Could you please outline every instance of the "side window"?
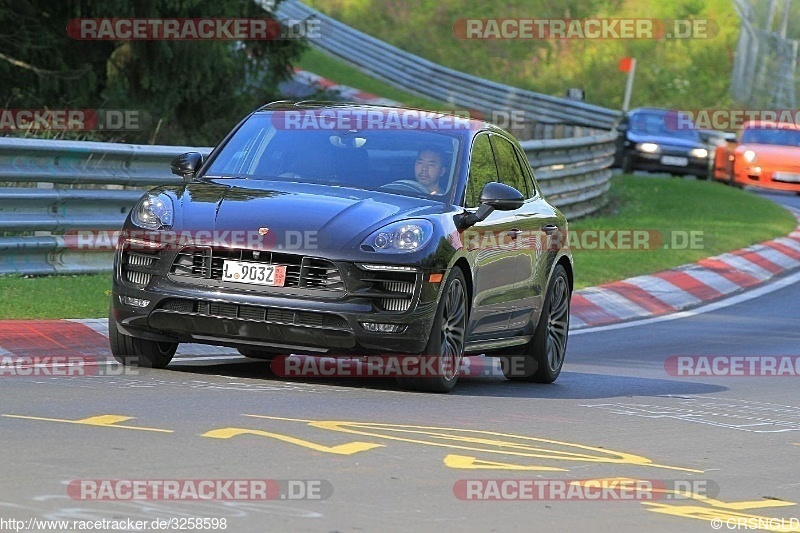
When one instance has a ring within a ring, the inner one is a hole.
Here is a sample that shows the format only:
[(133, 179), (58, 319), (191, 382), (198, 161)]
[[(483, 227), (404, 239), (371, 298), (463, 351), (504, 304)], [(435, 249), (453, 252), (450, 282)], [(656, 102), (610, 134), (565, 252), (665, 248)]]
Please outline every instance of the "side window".
[(520, 165), (513, 145), (505, 139), (496, 135), (491, 137), (491, 143), (494, 150), (499, 177), (501, 182), (514, 188), (521, 192), (525, 197), (529, 197), (525, 181), (523, 170)]
[(470, 161), (469, 177), (467, 186), (465, 206), (469, 208), (480, 206), (480, 194), (483, 187), (486, 183), (498, 181), (498, 173), (488, 134), (479, 134), (473, 143)]
[[(522, 168), (525, 182), (527, 189), (526, 199), (534, 197), (536, 194), (536, 187), (534, 183), (533, 169), (531, 167), (526, 155), (519, 150), (515, 150), (519, 164)], [(521, 189), (520, 190), (524, 195), (526, 191)]]

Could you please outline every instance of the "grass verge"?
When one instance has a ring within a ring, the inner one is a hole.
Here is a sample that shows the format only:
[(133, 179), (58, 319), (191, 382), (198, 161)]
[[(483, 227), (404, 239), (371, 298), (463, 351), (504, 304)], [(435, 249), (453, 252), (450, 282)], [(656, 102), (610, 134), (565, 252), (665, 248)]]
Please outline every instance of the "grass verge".
[[(644, 249), (599, 250), (590, 248), (597, 240), (588, 237), (585, 248), (579, 241), (573, 250), (576, 273), (576, 289), (662, 270), (787, 234), (795, 227), (795, 219), (779, 206), (754, 194), (710, 182), (622, 175), (613, 177), (609, 208), (602, 215), (571, 222), (570, 234), (581, 235), (582, 230), (648, 230), (648, 246)], [(40, 319), (106, 317), (111, 279), (110, 274), (36, 277), (0, 276), (0, 319)], [(694, 247), (689, 239), (694, 231)]]
[[(310, 47), (297, 63), (298, 67), (329, 79), (339, 84), (356, 88), (363, 91), (396, 101), (404, 105), (415, 108), (435, 110), (439, 111), (448, 109), (448, 104), (407, 93), (393, 86), (371, 77), (340, 60), (317, 49)], [(453, 106), (449, 105), (451, 111)]]
[[(752, 193), (708, 181), (622, 175), (612, 178), (609, 208), (599, 215), (575, 221), (569, 225), (578, 246), (573, 248), (577, 289), (671, 268), (787, 234), (795, 227), (796, 222), (792, 215), (776, 204)], [(645, 249), (593, 249), (595, 233), (584, 230), (598, 230), (647, 231), (648, 242)], [(583, 236), (587, 246), (581, 247)]]
[(111, 273), (106, 274), (41, 276), (43, 277), (0, 276), (0, 299), (3, 303), (0, 309), (0, 319), (44, 319), (67, 318), (94, 318), (107, 316), (109, 293), (111, 285)]

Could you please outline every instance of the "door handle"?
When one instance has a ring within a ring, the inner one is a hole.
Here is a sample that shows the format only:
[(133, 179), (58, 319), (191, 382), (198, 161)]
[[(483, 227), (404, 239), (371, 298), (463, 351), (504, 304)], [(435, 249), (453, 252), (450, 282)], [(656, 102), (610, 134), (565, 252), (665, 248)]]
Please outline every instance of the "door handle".
[(546, 224), (548, 225), (545, 225), (540, 228), (544, 233), (549, 234), (553, 233), (557, 231), (558, 231), (558, 227), (556, 225), (550, 224)]

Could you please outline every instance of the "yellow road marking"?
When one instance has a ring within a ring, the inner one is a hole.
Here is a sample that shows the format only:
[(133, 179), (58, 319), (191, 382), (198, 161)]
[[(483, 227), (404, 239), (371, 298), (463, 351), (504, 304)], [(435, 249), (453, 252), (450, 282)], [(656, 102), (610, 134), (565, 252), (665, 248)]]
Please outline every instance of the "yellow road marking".
[(527, 471), (568, 471), (567, 469), (552, 467), (529, 465), (522, 465), (482, 460), (477, 459), (476, 457), (451, 454), (447, 454), (443, 460), (446, 467), (458, 469), (479, 469), (502, 470)]
[(124, 425), (118, 424), (121, 422), (134, 419), (136, 417), (132, 417), (117, 415), (102, 415), (76, 420), (60, 419), (19, 415), (3, 414), (3, 417), (34, 420), (85, 425), (146, 431), (169, 433), (173, 433), (173, 430)]
[[(657, 464), (644, 457), (632, 454), (567, 442), (490, 431), (439, 427), (342, 421), (315, 421), (311, 420), (248, 414), (242, 416), (272, 420), (292, 421), (305, 423), (312, 427), (380, 439), (385, 439), (468, 451), (554, 460), (636, 465), (698, 473), (704, 471), (693, 469)], [(389, 435), (385, 433), (400, 433), (417, 437)], [(567, 450), (553, 449), (557, 446), (567, 448)], [(540, 447), (541, 443), (551, 447)], [(510, 439), (515, 439), (522, 442), (514, 442)]]
[(272, 438), (285, 442), (308, 448), (316, 451), (341, 455), (351, 455), (360, 452), (365, 451), (384, 446), (384, 445), (357, 441), (334, 446), (325, 446), (301, 439), (281, 434), (258, 430), (243, 428), (237, 428), (229, 427), (206, 432), (200, 436), (205, 437), (224, 439), (231, 438), (239, 435), (248, 434)]
[(800, 526), (796, 518), (792, 519), (769, 517), (736, 512), (729, 509), (737, 504), (746, 502), (734, 502), (728, 503), (726, 509), (711, 508), (698, 505), (688, 505), (684, 506), (646, 502), (641, 502), (646, 506), (648, 511), (687, 518), (692, 518), (709, 522), (716, 519), (724, 528), (728, 525), (746, 524), (746, 529), (758, 529), (776, 532), (800, 532)]

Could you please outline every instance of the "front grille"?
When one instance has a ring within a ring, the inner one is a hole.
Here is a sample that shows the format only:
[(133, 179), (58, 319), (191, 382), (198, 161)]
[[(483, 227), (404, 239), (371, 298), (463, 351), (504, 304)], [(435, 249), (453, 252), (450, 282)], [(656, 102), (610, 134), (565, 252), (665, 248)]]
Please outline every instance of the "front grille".
[(137, 288), (142, 289), (146, 288), (150, 282), (157, 265), (158, 259), (157, 252), (124, 250), (122, 257), (122, 262), (121, 266), (124, 280)]
[(343, 317), (334, 314), (309, 311), (289, 310), (280, 308), (257, 306), (220, 302), (208, 302), (173, 298), (163, 301), (159, 308), (169, 311), (213, 317), (247, 320), (260, 322), (303, 326), (320, 327), (331, 329), (349, 330), (348, 323)]
[[(200, 249), (183, 249), (177, 255), (170, 271), (173, 277), (182, 278), (218, 280), (222, 283), (222, 276), (225, 260), (233, 260), (286, 266), (286, 275), (284, 287), (332, 291), (344, 291), (345, 287), (338, 269), (335, 264), (328, 260), (293, 254), (265, 251), (238, 249), (221, 249), (204, 248)], [(231, 286), (244, 286), (244, 284), (234, 283)]]

